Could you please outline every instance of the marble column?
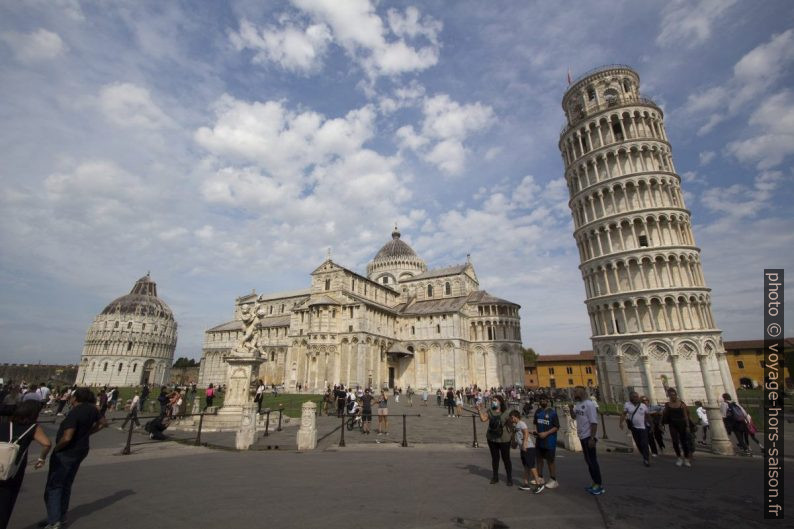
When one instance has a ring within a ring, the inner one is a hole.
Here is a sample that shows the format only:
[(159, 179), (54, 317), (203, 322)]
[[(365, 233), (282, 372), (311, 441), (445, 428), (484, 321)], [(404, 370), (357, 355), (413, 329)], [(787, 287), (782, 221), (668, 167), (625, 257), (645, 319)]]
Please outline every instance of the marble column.
[(738, 402), (736, 391), (736, 388), (733, 381), (727, 359), (727, 355), (724, 351), (716, 354), (716, 359), (719, 367), (722, 380), (723, 381), (724, 391), (730, 394), (733, 401)]
[(678, 394), (682, 401), (687, 402), (683, 380), (681, 376), (679, 362), (679, 356), (674, 354), (675, 355), (670, 355), (670, 359), (673, 371), (674, 377), (675, 386)]
[(616, 356), (621, 384), (621, 390), (620, 395), (617, 396), (617, 402), (624, 401), (627, 397), (626, 393), (628, 385), (628, 380), (623, 361), (623, 356), (624, 355), (620, 354)]
[(718, 399), (714, 392), (712, 385), (712, 380), (709, 368), (707, 355), (698, 355), (701, 373), (705, 389), (706, 397), (707, 402), (705, 406), (710, 426), (712, 441), (712, 450), (716, 453), (722, 455), (734, 455), (734, 449), (727, 432), (720, 412)]
[(645, 354), (640, 358), (642, 359), (643, 371), (646, 379), (647, 387), (647, 391), (646, 395), (651, 403), (655, 403), (657, 402), (655, 393), (653, 372), (650, 364), (651, 360), (650, 355)]

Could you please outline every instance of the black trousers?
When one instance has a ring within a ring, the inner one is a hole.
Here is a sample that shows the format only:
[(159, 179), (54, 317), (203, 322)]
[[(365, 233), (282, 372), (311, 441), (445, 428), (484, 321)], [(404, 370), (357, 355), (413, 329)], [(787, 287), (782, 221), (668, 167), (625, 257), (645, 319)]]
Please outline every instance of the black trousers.
[(24, 456), (23, 461), (24, 464), (19, 467), (15, 476), (7, 480), (0, 481), (0, 529), (6, 529), (24, 478), (26, 468), (27, 458)]
[(646, 429), (640, 429), (632, 427), (630, 430), (632, 434), (635, 443), (642, 456), (644, 461), (648, 461), (650, 456), (649, 449), (649, 431)]
[(506, 472), (508, 482), (512, 481), (512, 465), (510, 457), (510, 442), (496, 442), (489, 440), (487, 442), (491, 456), (493, 478), (498, 479), (499, 460), (501, 456)]

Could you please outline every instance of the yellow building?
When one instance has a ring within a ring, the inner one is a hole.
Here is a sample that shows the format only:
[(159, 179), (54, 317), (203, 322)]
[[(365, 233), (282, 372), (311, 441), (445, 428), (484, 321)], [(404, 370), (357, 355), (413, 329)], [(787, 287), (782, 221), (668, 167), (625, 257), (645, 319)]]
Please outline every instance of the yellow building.
[[(735, 388), (745, 387), (750, 388), (755, 388), (763, 385), (764, 375), (764, 340), (745, 340), (743, 341), (725, 341), (724, 345), (731, 374)], [(785, 338), (784, 343), (784, 353), (789, 354), (794, 354), (794, 338)], [(791, 377), (790, 372), (787, 378)]]
[(535, 364), (525, 367), (525, 386), (532, 388), (544, 387), (553, 388), (566, 388), (578, 386), (598, 386), (598, 378), (593, 351), (582, 351), (577, 355), (539, 355)]

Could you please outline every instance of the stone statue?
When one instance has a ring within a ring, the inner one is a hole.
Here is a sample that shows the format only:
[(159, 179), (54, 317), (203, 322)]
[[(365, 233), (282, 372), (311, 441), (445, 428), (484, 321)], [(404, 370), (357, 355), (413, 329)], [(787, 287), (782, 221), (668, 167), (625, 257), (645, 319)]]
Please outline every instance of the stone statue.
[(256, 302), (252, 309), (249, 305), (244, 305), (241, 310), (242, 321), (244, 325), (244, 333), (237, 347), (236, 353), (240, 354), (251, 355), (255, 356), (258, 349), (258, 337), (259, 331), (257, 328), (258, 323), (265, 314), (265, 310), (261, 306), (260, 302)]

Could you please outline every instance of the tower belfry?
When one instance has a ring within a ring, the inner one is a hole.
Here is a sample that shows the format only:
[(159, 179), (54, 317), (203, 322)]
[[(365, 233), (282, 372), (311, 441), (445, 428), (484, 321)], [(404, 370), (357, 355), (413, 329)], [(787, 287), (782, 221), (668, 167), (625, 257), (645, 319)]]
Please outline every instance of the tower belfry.
[(580, 268), (585, 285), (587, 307), (602, 392), (609, 401), (623, 401), (631, 388), (649, 397), (652, 402), (666, 401), (666, 389), (674, 386), (688, 404), (700, 399), (716, 405), (716, 396), (724, 391), (736, 396), (719, 330), (712, 316), (710, 291), (704, 280), (699, 249), (695, 244), (691, 223), (672, 158), (671, 147), (664, 128), (662, 109), (639, 92), (640, 76), (628, 66), (614, 65), (596, 69), (571, 83), (561, 102), (568, 121), (559, 139), (575, 228), (574, 234), (580, 257)]

